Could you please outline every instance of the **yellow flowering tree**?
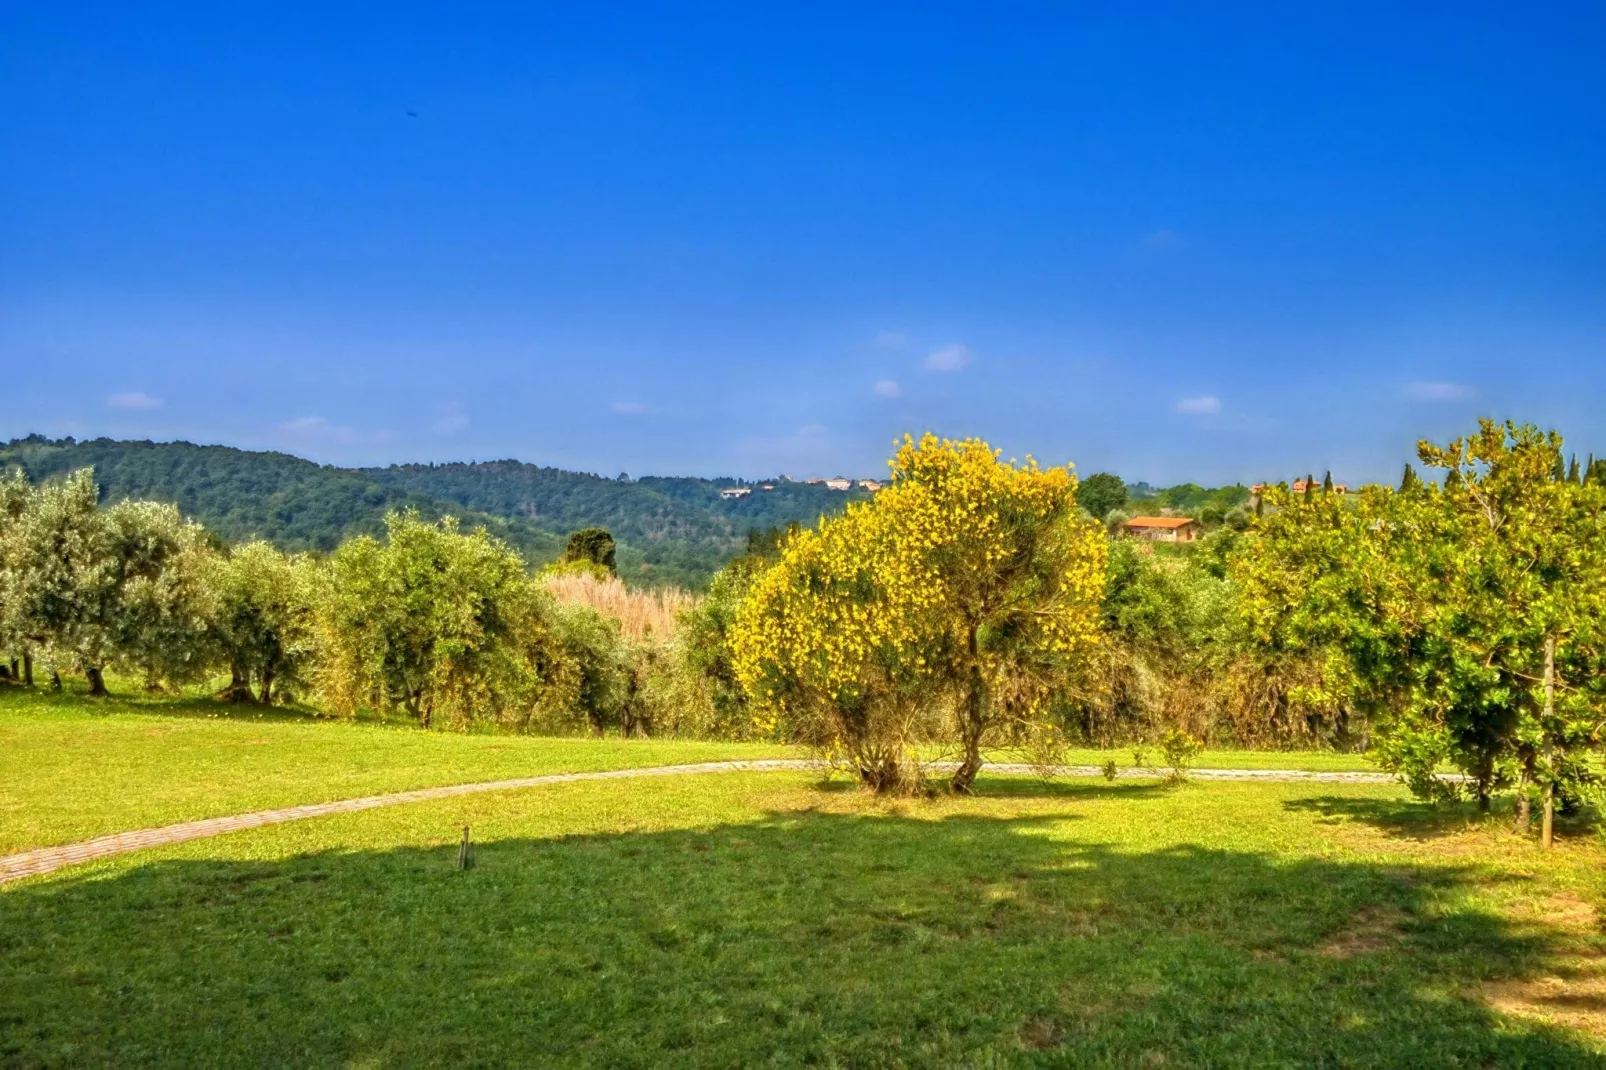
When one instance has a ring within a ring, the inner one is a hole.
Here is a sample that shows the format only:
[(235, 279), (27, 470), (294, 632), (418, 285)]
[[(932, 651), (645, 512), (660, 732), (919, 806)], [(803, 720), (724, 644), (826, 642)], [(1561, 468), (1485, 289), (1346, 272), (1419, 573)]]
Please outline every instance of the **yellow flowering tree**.
[(909, 755), (922, 727), (939, 732), (963, 751), (951, 788), (968, 792), (980, 767), (982, 749), (997, 736), (1045, 720), (1051, 694), (1075, 675), (1098, 638), (1107, 544), (1098, 523), (1080, 517), (1072, 470), (1006, 463), (982, 440), (940, 440), (930, 434), (918, 441), (906, 437), (891, 463), (892, 485), (867, 502), (790, 539), (779, 563), (760, 578), (739, 612), (730, 636), (737, 675), (752, 697), (756, 715), (811, 742), (843, 749), (867, 785), (882, 791), (916, 782)]

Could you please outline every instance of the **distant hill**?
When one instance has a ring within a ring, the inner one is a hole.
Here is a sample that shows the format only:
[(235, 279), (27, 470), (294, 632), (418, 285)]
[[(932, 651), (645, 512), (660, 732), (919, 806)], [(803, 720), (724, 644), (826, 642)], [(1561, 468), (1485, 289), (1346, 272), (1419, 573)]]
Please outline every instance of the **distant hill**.
[[(538, 564), (556, 558), (572, 529), (593, 525), (608, 527), (619, 542), (619, 569), (627, 581), (701, 588), (724, 561), (744, 548), (747, 531), (797, 522), (811, 524), (866, 492), (834, 492), (816, 484), (778, 483), (772, 492), (732, 479), (652, 478), (624, 481), (511, 461), (357, 469), (326, 466), (286, 454), (175, 442), (49, 439), (36, 435), (0, 445), (0, 469), (20, 468), (35, 482), (93, 465), (106, 500), (138, 498), (168, 501), (230, 542), (260, 536), (287, 550), (330, 550), (352, 534), (381, 532), (385, 513), (409, 506), (432, 518), (451, 513), (470, 526), (483, 525)], [(721, 499), (721, 489), (752, 486), (751, 495), (735, 501)]]
[[(93, 465), (106, 500), (137, 498), (169, 501), (229, 542), (260, 536), (287, 550), (331, 550), (348, 536), (381, 533), (386, 512), (411, 507), (430, 518), (454, 514), (468, 526), (483, 526), (519, 549), (534, 565), (556, 559), (573, 529), (595, 525), (608, 528), (618, 541), (620, 574), (631, 583), (702, 588), (723, 563), (745, 547), (747, 532), (798, 523), (808, 526), (869, 495), (864, 490), (833, 491), (820, 484), (774, 481), (772, 491), (739, 480), (668, 477), (613, 479), (511, 460), (351, 469), (323, 465), (287, 454), (176, 442), (50, 439), (35, 435), (0, 445), (0, 472), (18, 466), (35, 482)], [(1160, 490), (1134, 483), (1132, 508), (1229, 508), (1248, 499), (1247, 487), (1207, 489), (1190, 483)], [(749, 495), (731, 501), (721, 497), (721, 490), (749, 487)]]
[[(796, 522), (812, 526), (821, 516), (839, 513), (848, 501), (869, 497), (865, 490), (833, 491), (822, 485), (777, 481), (772, 491), (739, 480), (680, 477), (645, 477), (635, 480), (613, 479), (508, 460), (470, 464), (406, 465), (357, 470), (364, 476), (399, 491), (420, 494), (467, 509), (526, 522), (548, 530), (566, 532), (592, 524), (608, 528), (620, 543), (620, 569), (627, 579), (643, 580), (665, 575), (698, 576), (703, 582), (722, 564), (745, 547), (747, 533)], [(748, 487), (752, 492), (739, 500), (724, 500), (721, 490)]]

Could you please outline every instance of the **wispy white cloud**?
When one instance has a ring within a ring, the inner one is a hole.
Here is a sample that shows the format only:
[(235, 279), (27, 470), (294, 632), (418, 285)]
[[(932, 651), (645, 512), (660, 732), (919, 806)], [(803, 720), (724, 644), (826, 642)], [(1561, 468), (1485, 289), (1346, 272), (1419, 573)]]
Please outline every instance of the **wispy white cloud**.
[(164, 400), (141, 391), (125, 392), (110, 395), (107, 399), (107, 404), (114, 408), (133, 410), (147, 410), (163, 407)]
[(352, 427), (335, 424), (321, 416), (310, 415), (293, 419), (279, 424), (278, 429), (297, 439), (312, 442), (349, 443), (354, 442), (358, 435)]
[(904, 332), (883, 330), (877, 333), (873, 343), (879, 348), (888, 349), (901, 349), (907, 344), (908, 340), (907, 336)]
[(439, 408), (437, 417), (432, 424), (432, 429), (435, 434), (445, 436), (454, 435), (466, 429), (471, 424), (466, 411), (459, 401), (452, 401)]
[(612, 405), (612, 411), (617, 414), (634, 416), (648, 413), (648, 407), (644, 404), (637, 402), (617, 402)]
[(1218, 396), (1210, 395), (1184, 398), (1176, 402), (1175, 411), (1181, 414), (1192, 415), (1211, 415), (1219, 413), (1223, 406)]
[(873, 387), (873, 393), (878, 397), (892, 399), (901, 398), (902, 391), (899, 383), (889, 379), (884, 379), (876, 382)]
[(973, 356), (970, 350), (964, 345), (956, 343), (930, 353), (926, 358), (924, 364), (925, 370), (946, 373), (960, 371), (972, 362)]
[(1449, 381), (1416, 381), (1407, 384), (1405, 392), (1407, 397), (1413, 400), (1429, 402), (1451, 402), (1469, 399), (1476, 395), (1476, 391), (1470, 385)]

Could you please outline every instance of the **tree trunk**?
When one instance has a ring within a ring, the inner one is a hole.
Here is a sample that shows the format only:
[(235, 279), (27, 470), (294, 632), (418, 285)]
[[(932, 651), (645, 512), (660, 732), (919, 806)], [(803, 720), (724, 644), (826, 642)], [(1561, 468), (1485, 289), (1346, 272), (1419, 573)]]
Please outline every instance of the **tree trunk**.
[(914, 769), (907, 767), (903, 759), (898, 753), (876, 748), (853, 755), (852, 760), (862, 786), (879, 795), (902, 793), (914, 794), (920, 785)]
[(1542, 824), (1542, 846), (1549, 850), (1553, 845), (1553, 826), (1555, 783), (1555, 773), (1551, 746), (1549, 741), (1550, 727), (1554, 717), (1555, 637), (1547, 636), (1546, 640), (1544, 674), (1544, 703), (1547, 769), (1548, 776), (1545, 788)]
[(23, 678), (25, 686), (31, 687), (34, 686), (33, 662), (30, 652), (25, 651), (23, 657)]
[(1542, 822), (1542, 844), (1545, 849), (1550, 849), (1553, 845), (1553, 826), (1555, 786), (1553, 782), (1546, 785)]
[(249, 684), (248, 672), (237, 662), (231, 662), (231, 682), (222, 697), (229, 702), (238, 704), (252, 701), (252, 696)]
[(1492, 754), (1487, 749), (1480, 754), (1475, 783), (1475, 791), (1480, 813), (1488, 813), (1491, 808), (1493, 784), (1495, 776), (1494, 759)]
[(264, 669), (261, 674), (261, 683), (259, 699), (260, 704), (266, 706), (271, 704), (273, 674), (270, 670)]
[(109, 693), (106, 688), (101, 668), (93, 666), (85, 667), (85, 674), (89, 684), (88, 696), (93, 697), (106, 697)]
[(63, 691), (63, 684), (58, 670), (52, 667), (51, 674), (50, 690), (58, 692)]
[(980, 745), (984, 727), (983, 686), (978, 660), (978, 646), (977, 627), (973, 624), (968, 630), (967, 645), (969, 660), (968, 680), (960, 729), (964, 755), (950, 782), (950, 790), (957, 794), (971, 794), (973, 784), (982, 764)]
[(13, 679), (21, 679), (19, 672), (19, 661), (16, 657), (12, 657), (10, 663), (11, 674)]
[(1517, 788), (1517, 795), (1515, 820), (1513, 832), (1524, 837), (1529, 831), (1531, 823), (1531, 803), (1528, 791), (1530, 780), (1528, 773), (1525, 769), (1520, 776)]

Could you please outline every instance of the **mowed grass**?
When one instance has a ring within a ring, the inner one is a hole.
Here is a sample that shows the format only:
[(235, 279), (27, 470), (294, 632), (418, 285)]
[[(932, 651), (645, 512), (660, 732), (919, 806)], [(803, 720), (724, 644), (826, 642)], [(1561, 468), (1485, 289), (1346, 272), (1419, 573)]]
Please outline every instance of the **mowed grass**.
[[(235, 706), (206, 699), (119, 697), (92, 702), (73, 690), (63, 694), (0, 685), (0, 855), (114, 832), (240, 812), (433, 786), (548, 774), (724, 760), (807, 756), (798, 749), (775, 745), (673, 740), (604, 740), (424, 731), (405, 725), (330, 721), (302, 711)], [(1360, 756), (1310, 752), (1208, 751), (1195, 765), (1234, 768), (1371, 769)], [(1109, 752), (1077, 749), (1066, 757), (1072, 764), (1101, 765), (1112, 758), (1125, 768), (1135, 763), (1131, 747)], [(1143, 756), (1150, 765), (1163, 763), (1157, 747), (1147, 747)]]
[[(0, 1065), (409, 1066), (459, 1065), (712, 1066), (1601, 1066), (1605, 948), (1595, 914), (1604, 853), (1593, 831), (1569, 824), (1550, 855), (1467, 812), (1432, 811), (1390, 787), (1322, 784), (1059, 782), (984, 776), (979, 798), (886, 802), (794, 772), (578, 783), (446, 800), (277, 826), (128, 856), (0, 888)], [(472, 826), (478, 866), (462, 873), (453, 866), (461, 826)]]
[(241, 812), (434, 786), (561, 773), (724, 760), (795, 756), (789, 747), (715, 742), (563, 738), (424, 731), (405, 726), (330, 721), (292, 710), (264, 710), (200, 699), (87, 698), (0, 685), (0, 854), (65, 843), (114, 832)]

